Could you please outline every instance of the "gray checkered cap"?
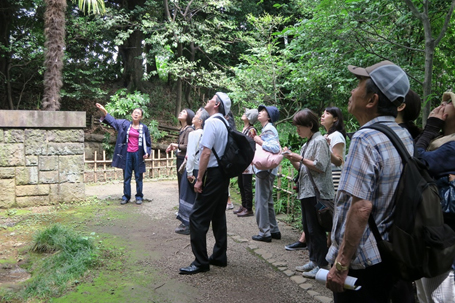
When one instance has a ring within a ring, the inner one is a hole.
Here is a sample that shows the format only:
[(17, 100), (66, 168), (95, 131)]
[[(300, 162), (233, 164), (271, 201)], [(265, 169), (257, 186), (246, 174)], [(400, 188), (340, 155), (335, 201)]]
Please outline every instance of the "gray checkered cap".
[(386, 97), (394, 104), (398, 107), (403, 101), (410, 88), (409, 80), (405, 72), (400, 67), (389, 61), (383, 61), (369, 67), (364, 68), (349, 65), (348, 68), (352, 73), (359, 76), (370, 77)]

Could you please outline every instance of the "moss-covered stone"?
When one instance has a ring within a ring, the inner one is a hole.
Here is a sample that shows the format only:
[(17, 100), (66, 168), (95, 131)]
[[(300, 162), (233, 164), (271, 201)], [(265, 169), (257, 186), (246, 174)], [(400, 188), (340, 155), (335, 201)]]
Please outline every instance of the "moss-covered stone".
[(84, 144), (82, 143), (49, 143), (48, 146), (48, 155), (79, 155), (83, 154), (84, 150)]
[(42, 184), (46, 184), (59, 183), (59, 175), (58, 171), (41, 171), (39, 174), (39, 183)]
[(73, 129), (69, 130), (49, 130), (47, 134), (48, 142), (60, 143), (63, 142), (84, 142), (84, 134), (83, 130), (77, 129)]
[(38, 160), (39, 160), (38, 156), (30, 155), (26, 155), (25, 158), (25, 165), (28, 166), (38, 166)]
[(49, 205), (49, 196), (25, 196), (23, 197), (17, 197), (16, 199), (16, 203), (18, 207), (27, 207), (42, 206)]
[(9, 129), (4, 131), (4, 142), (7, 143), (24, 143), (25, 135), (24, 130), (20, 129)]
[(25, 185), (38, 184), (38, 167), (17, 167), (16, 170), (16, 185)]
[(2, 193), (0, 196), (0, 208), (9, 208), (14, 205), (15, 201), (15, 184), (14, 179), (0, 179), (0, 188), (2, 189)]
[(59, 157), (57, 156), (40, 156), (39, 159), (39, 170), (42, 171), (51, 171), (58, 170), (59, 168)]
[(16, 189), (16, 195), (17, 197), (30, 196), (45, 196), (49, 195), (50, 191), (50, 186), (47, 184), (44, 184), (40, 185), (31, 185), (17, 186)]
[(0, 179), (11, 179), (15, 177), (15, 171), (16, 171), (14, 167), (0, 167)]
[(4, 144), (0, 143), (0, 167), (22, 166), (25, 165), (24, 145), (23, 143), (11, 144)]
[(46, 155), (47, 153), (47, 144), (46, 131), (41, 129), (26, 129), (25, 132), (25, 151), (26, 155)]

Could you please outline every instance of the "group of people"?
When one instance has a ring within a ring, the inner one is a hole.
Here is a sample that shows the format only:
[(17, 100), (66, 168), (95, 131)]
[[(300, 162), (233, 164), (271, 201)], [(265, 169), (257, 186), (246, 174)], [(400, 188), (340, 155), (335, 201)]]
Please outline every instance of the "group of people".
[[(243, 133), (249, 136), (267, 152), (282, 153), (298, 171), (298, 197), (301, 203), (303, 233), (298, 241), (286, 246), (287, 250), (308, 249), (310, 262), (296, 268), (306, 277), (313, 277), (321, 267), (329, 270), (326, 285), (334, 294), (334, 302), (416, 302), (412, 283), (398, 280), (389, 266), (380, 256), (375, 238), (368, 224), (368, 217), (373, 217), (382, 238), (386, 239), (394, 219), (394, 197), (403, 167), (401, 157), (385, 134), (367, 127), (375, 123), (385, 124), (397, 134), (410, 154), (414, 154), (414, 148), (429, 168), (429, 172), (436, 180), (441, 196), (446, 195), (447, 187), (455, 187), (455, 93), (444, 93), (442, 104), (432, 111), (423, 132), (411, 122), (419, 116), (421, 100), (411, 89), (407, 75), (400, 67), (389, 61), (383, 61), (367, 68), (349, 66), (348, 70), (358, 78), (358, 86), (351, 91), (347, 110), (360, 123), (360, 128), (352, 136), (349, 151), (346, 157), (346, 133), (341, 112), (337, 107), (326, 108), (320, 120), (314, 112), (306, 108), (294, 114), (293, 122), (300, 137), (307, 140), (298, 153), (281, 148), (275, 123), (279, 118), (279, 110), (273, 106), (260, 106), (257, 110), (247, 110), (242, 117), (244, 124)], [(181, 170), (178, 219), (182, 222), (175, 232), (190, 235), (191, 246), (195, 259), (189, 266), (180, 268), (180, 274), (194, 274), (207, 271), (213, 266), (227, 266), (227, 246), (226, 209), (229, 181), (219, 168), (213, 150), (223, 156), (228, 134), (226, 117), (230, 111), (231, 101), (227, 94), (218, 92), (194, 115), (190, 109), (183, 110), (179, 116), (182, 137), (177, 144), (171, 144), (167, 150), (178, 149), (178, 156), (186, 157), (186, 170)], [(127, 203), (132, 195), (129, 186), (132, 168), (135, 172), (137, 186), (136, 203), (142, 202), (142, 160), (150, 154), (150, 138), (147, 127), (140, 123), (141, 112), (139, 108), (132, 113), (133, 122), (113, 119), (100, 104), (96, 105), (104, 113), (104, 121), (119, 132), (115, 154), (119, 156), (115, 164), (124, 169), (125, 185), (122, 203)], [(282, 238), (276, 221), (272, 193), (277, 169), (261, 170), (251, 165), (238, 179), (243, 204), (234, 212), (239, 217), (253, 216), (252, 189), (252, 174), (256, 174), (255, 212), (259, 233), (251, 238), (256, 241), (270, 242)], [(455, 297), (453, 270), (434, 278), (423, 278), (416, 283), (418, 302), (453, 302)], [(322, 207), (333, 208), (333, 226), (328, 235), (317, 219), (317, 211)], [(454, 201), (450, 201), (444, 210), (444, 220), (451, 228), (455, 229)], [(211, 222), (216, 242), (210, 257), (207, 252), (206, 236)], [(359, 291), (344, 290), (344, 284), (348, 275), (356, 278), (362, 287)], [(257, 118), (263, 128), (259, 136), (254, 126)], [(319, 120), (327, 132), (323, 136), (319, 130)], [(339, 183), (334, 185), (333, 178), (341, 175)], [(181, 157), (178, 163), (179, 169), (185, 160)]]

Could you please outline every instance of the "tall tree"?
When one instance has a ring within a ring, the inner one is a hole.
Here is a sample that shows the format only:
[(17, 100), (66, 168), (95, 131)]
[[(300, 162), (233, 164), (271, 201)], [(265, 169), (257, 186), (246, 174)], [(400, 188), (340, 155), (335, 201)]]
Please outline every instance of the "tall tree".
[(423, 120), (424, 124), (429, 115), (431, 108), (431, 103), (428, 98), (431, 94), (432, 90), (433, 66), (435, 53), (435, 49), (441, 41), (446, 33), (455, 7), (455, 0), (452, 0), (450, 6), (446, 9), (446, 14), (442, 26), (440, 26), (439, 33), (435, 30), (434, 31), (435, 26), (432, 26), (432, 22), (430, 14), (430, 0), (425, 0), (420, 2), (421, 11), (418, 8), (411, 0), (403, 0), (409, 8), (414, 16), (421, 21), (424, 29), (425, 39), (425, 44), (424, 48), (425, 52), (425, 68), (423, 86), (423, 98), (426, 102), (423, 111)]
[[(44, 90), (42, 104), (43, 110), (54, 111), (60, 109), (60, 90), (62, 86), (62, 79), (63, 59), (65, 44), (65, 23), (66, 25), (65, 15), (67, 4), (66, 0), (46, 0), (46, 9), (44, 17), (45, 30), (44, 30), (46, 38), (45, 47), (45, 60), (44, 64), (46, 68), (44, 76)], [(83, 8), (88, 7), (88, 11), (99, 12), (99, 6), (104, 9), (104, 2), (101, 0), (79, 0), (79, 5)]]

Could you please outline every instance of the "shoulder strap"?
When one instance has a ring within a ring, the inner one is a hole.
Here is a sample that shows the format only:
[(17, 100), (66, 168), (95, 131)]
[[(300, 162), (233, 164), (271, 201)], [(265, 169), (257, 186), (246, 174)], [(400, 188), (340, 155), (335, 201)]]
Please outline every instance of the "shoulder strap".
[[(402, 141), (398, 136), (391, 128), (384, 124), (378, 122), (363, 128), (369, 128), (377, 130), (381, 132), (388, 137), (391, 142), (394, 146), (402, 159), (403, 164), (407, 163), (410, 156)], [(380, 234), (376, 223), (371, 212), (368, 221), (371, 230), (375, 238), (377, 243), (382, 242), (383, 240)]]
[[(222, 121), (226, 127), (228, 134), (228, 136), (227, 137), (229, 136), (230, 127), (227, 124), (223, 118), (219, 116), (214, 116), (216, 117), (212, 117), (218, 119)], [(213, 146), (212, 149), (212, 150), (216, 158), (219, 165), (220, 165), (220, 159), (215, 150)], [(227, 140), (226, 144), (226, 146), (229, 139), (227, 138)]]
[(411, 157), (411, 156), (405, 147), (402, 140), (398, 137), (398, 136), (391, 128), (384, 124), (378, 122), (373, 124), (366, 127), (364, 128), (369, 128), (377, 130), (381, 132), (385, 135), (387, 136), (394, 146), (402, 159), (403, 163), (407, 163), (409, 158)]

